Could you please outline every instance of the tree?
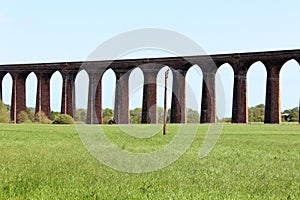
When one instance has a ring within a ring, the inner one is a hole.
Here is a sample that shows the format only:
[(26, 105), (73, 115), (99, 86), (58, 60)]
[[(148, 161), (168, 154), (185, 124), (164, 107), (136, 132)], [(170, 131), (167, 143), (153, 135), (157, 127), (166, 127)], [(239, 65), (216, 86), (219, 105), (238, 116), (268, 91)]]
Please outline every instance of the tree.
[(284, 110), (282, 113), (282, 121), (291, 122), (298, 122), (299, 120), (299, 109), (298, 107), (294, 107), (296, 108)]
[(112, 120), (113, 118), (113, 110), (109, 108), (105, 108), (104, 110), (103, 108), (103, 120), (102, 120), (104, 124), (107, 124), (109, 120)]
[(87, 114), (87, 110), (82, 108), (78, 109), (76, 109), (76, 114), (75, 121), (82, 122), (86, 122)]
[(134, 124), (139, 124), (141, 123), (142, 115), (142, 108), (135, 108), (134, 110), (130, 110), (130, 122)]
[(298, 112), (295, 112), (291, 113), (291, 115), (289, 121), (290, 122), (298, 122), (299, 113)]
[(254, 107), (250, 107), (248, 110), (248, 121), (251, 122), (263, 122), (264, 120), (264, 116), (265, 108), (264, 104), (259, 104)]
[(200, 119), (200, 117), (198, 111), (194, 110), (190, 108), (188, 108), (187, 111), (187, 123), (199, 123)]
[(10, 120), (9, 114), (9, 110), (8, 110), (6, 105), (0, 100), (0, 123), (8, 123)]

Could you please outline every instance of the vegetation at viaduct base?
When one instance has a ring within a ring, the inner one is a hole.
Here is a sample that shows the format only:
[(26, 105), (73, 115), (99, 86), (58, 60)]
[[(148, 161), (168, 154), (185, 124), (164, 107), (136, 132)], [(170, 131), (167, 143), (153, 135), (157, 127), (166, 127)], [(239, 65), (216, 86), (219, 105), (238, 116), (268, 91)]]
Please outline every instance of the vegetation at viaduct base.
[[(87, 116), (87, 110), (82, 108), (76, 109), (76, 114), (74, 120), (71, 120), (69, 115), (67, 116), (65, 115), (61, 116), (59, 112), (51, 111), (50, 119), (49, 120), (43, 111), (36, 113), (34, 108), (26, 108), (26, 111), (22, 111), (18, 113), (17, 118), (20, 123), (35, 123), (50, 124), (54, 122), (57, 123), (67, 124), (74, 123), (74, 121), (81, 123), (85, 123)], [(265, 106), (264, 104), (260, 104), (253, 107), (248, 107), (248, 122), (264, 122)], [(282, 122), (299, 122), (299, 107), (284, 110), (281, 114), (282, 116)], [(136, 108), (131, 110), (130, 111), (130, 124), (141, 124), (142, 112), (142, 108)], [(0, 123), (7, 123), (10, 121), (9, 114), (9, 105), (5, 105), (0, 100)], [(187, 111), (187, 123), (199, 123), (200, 116), (198, 111), (188, 108)], [(106, 124), (113, 119), (113, 109), (108, 108), (104, 108), (102, 111), (103, 119), (102, 123)], [(163, 108), (158, 106), (158, 123), (163, 123)], [(217, 118), (219, 122), (231, 123), (231, 118)], [(170, 123), (170, 114), (172, 110), (168, 109), (167, 122)], [(61, 120), (65, 118), (67, 120)]]
[[(264, 122), (265, 106), (264, 104), (260, 104), (253, 107), (249, 107), (248, 110), (248, 121), (251, 122)], [(299, 111), (298, 107), (294, 107), (296, 108), (284, 110), (282, 113), (282, 122), (298, 122), (299, 115)], [(142, 112), (142, 108), (136, 108), (132, 110), (130, 110), (130, 122), (133, 124), (140, 124), (141, 122)], [(200, 117), (199, 112), (188, 107), (187, 112), (187, 123), (199, 123), (199, 119)], [(103, 108), (103, 123), (105, 124), (111, 119), (113, 119), (113, 110), (109, 108), (105, 108), (104, 110)], [(86, 116), (86, 110), (84, 109), (78, 109), (76, 112), (76, 120), (79, 121), (85, 122)], [(162, 107), (158, 107), (158, 123), (163, 123), (163, 109)], [(219, 119), (218, 117), (218, 121), (231, 123), (231, 118), (225, 118)], [(172, 110), (168, 109), (168, 113), (167, 120), (168, 124), (170, 121), (170, 115), (171, 111)]]
[(6, 105), (0, 100), (0, 123), (8, 123), (10, 121), (9, 112), (9, 111)]

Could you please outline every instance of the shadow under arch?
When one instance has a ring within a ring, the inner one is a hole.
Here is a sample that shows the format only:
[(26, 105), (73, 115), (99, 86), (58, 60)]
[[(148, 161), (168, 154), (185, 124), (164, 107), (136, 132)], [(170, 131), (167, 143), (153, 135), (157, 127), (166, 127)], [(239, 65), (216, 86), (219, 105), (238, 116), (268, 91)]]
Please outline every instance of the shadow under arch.
[(232, 112), (233, 93), (234, 81), (234, 72), (232, 66), (228, 63), (223, 63), (218, 69), (216, 73), (215, 83), (216, 87), (216, 111), (218, 119), (225, 122), (231, 122)]
[(185, 76), (186, 86), (186, 122), (189, 123), (199, 123), (200, 121), (201, 105), (202, 97), (203, 77), (203, 73), (201, 68), (196, 64), (196, 65), (191, 66), (188, 70)]
[(295, 59), (291, 59), (284, 63), (280, 71), (280, 93), (281, 110), (283, 113), (282, 117), (282, 121), (288, 121), (299, 122), (299, 114), (297, 116), (297, 110), (299, 113), (300, 99), (300, 95), (298, 91), (299, 90), (300, 78), (300, 70), (299, 63)]
[(139, 67), (135, 67), (130, 73), (129, 78), (129, 99), (130, 119), (130, 123), (135, 124), (140, 124), (142, 120), (142, 112), (143, 92), (144, 76), (143, 72)]
[(265, 107), (266, 91), (267, 75), (267, 71), (265, 65), (260, 61), (256, 61), (255, 63), (251, 64), (247, 72), (247, 80), (248, 90), (247, 95), (248, 95), (247, 99), (248, 105), (247, 104), (248, 110), (248, 121), (251, 122), (264, 122)]

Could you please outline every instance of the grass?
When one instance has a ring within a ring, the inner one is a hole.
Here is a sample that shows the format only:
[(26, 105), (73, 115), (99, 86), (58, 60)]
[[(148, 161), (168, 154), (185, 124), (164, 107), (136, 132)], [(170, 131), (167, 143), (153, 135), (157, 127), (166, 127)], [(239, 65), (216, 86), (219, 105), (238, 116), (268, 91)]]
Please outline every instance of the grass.
[[(209, 125), (199, 125), (198, 132), (193, 142), (187, 152), (175, 162), (162, 170), (140, 174), (133, 174), (116, 171), (100, 163), (90, 155), (81, 142), (74, 126), (54, 125), (34, 125), (26, 124), (20, 125), (0, 124), (0, 199), (300, 199), (300, 126), (295, 124), (275, 125), (264, 125), (260, 124), (246, 125), (225, 125), (222, 133), (214, 149), (207, 157), (202, 159), (198, 158), (199, 150)], [(178, 125), (169, 125), (168, 130), (170, 131), (166, 137), (159, 134), (147, 139), (136, 139), (122, 133), (117, 126), (103, 126), (103, 129), (109, 132), (107, 136), (119, 147), (129, 151), (144, 152), (150, 152), (160, 148), (172, 140)]]

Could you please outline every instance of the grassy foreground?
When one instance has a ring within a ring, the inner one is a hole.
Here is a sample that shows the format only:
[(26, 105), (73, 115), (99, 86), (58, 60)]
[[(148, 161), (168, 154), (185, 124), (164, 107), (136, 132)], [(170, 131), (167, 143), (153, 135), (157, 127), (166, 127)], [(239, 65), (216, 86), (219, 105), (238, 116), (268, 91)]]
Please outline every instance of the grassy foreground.
[[(199, 125), (198, 133), (188, 151), (178, 160), (164, 169), (150, 173), (136, 174), (125, 173), (114, 170), (100, 163), (90, 155), (81, 142), (74, 126), (52, 125), (22, 125), (0, 124), (0, 199), (300, 199), (300, 125), (225, 125), (222, 133), (214, 149), (207, 157), (202, 159), (198, 158), (199, 150), (204, 138), (208, 125)], [(108, 137), (123, 149), (146, 152), (162, 146), (172, 140), (177, 125), (169, 125), (168, 130), (173, 131), (165, 137), (159, 134), (150, 139), (135, 139), (125, 135), (115, 126), (106, 126), (103, 128), (109, 131)]]

